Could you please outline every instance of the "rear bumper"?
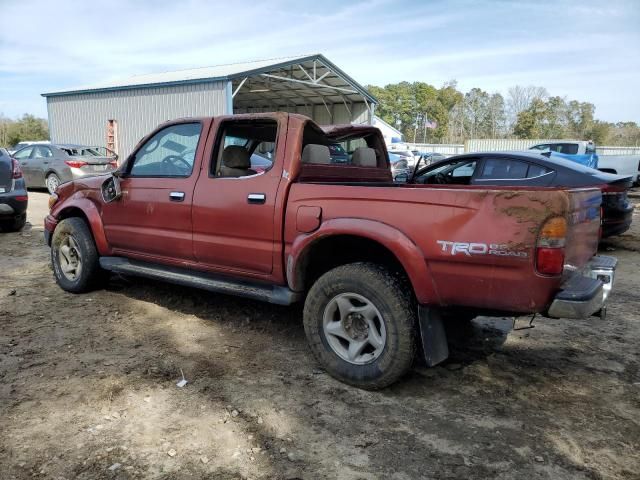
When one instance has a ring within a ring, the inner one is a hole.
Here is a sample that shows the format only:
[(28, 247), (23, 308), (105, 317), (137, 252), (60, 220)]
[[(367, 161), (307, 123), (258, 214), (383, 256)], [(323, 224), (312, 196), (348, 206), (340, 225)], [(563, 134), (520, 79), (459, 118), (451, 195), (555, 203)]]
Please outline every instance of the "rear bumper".
[(562, 289), (556, 296), (547, 312), (547, 316), (557, 318), (581, 319), (590, 317), (604, 308), (609, 295), (613, 288), (617, 259), (609, 256), (595, 256), (585, 267), (581, 272), (577, 273), (562, 285)]
[(0, 218), (10, 218), (17, 217), (24, 214), (26, 212), (28, 205), (28, 198), (26, 190), (15, 190), (5, 194), (0, 194)]
[(605, 238), (616, 235), (619, 235), (625, 232), (629, 229), (632, 222), (632, 217), (634, 209), (633, 205), (628, 207), (629, 208), (617, 210), (605, 210), (604, 212), (602, 226), (602, 237)]

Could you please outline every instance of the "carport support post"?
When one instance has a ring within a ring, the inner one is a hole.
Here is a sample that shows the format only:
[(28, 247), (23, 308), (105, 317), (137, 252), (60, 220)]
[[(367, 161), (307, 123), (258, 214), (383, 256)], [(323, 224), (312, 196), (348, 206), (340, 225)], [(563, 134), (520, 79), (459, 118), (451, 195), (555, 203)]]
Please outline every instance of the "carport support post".
[(228, 115), (232, 115), (233, 113), (233, 90), (232, 83), (231, 81), (227, 81), (225, 91), (226, 106), (226, 110), (224, 113)]

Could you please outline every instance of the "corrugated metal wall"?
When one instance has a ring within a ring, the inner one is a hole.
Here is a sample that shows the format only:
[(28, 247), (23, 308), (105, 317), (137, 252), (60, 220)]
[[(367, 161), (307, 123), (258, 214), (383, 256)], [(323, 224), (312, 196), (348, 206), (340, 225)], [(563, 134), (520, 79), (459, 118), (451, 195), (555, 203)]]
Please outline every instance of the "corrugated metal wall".
[[(535, 139), (531, 140), (523, 139), (472, 139), (465, 142), (464, 151), (469, 152), (503, 151), (508, 150), (520, 151), (525, 150), (534, 145), (558, 140), (542, 139)], [(640, 147), (626, 147), (596, 146), (597, 155), (640, 155)]]
[[(358, 124), (365, 124), (369, 123), (368, 110), (364, 103), (355, 103), (350, 105), (351, 111), (351, 115), (344, 104), (328, 104), (331, 115), (324, 105), (289, 107), (278, 107), (278, 111), (283, 111), (305, 115), (311, 118), (320, 125), (339, 124), (347, 124), (351, 123)], [(264, 108), (234, 108), (234, 113), (256, 113), (273, 111), (273, 108), (266, 107)]]
[(503, 151), (508, 150), (520, 151), (525, 150), (534, 145), (541, 143), (547, 142), (550, 140), (540, 139), (527, 140), (519, 139), (472, 139), (465, 142), (465, 152)]
[(47, 97), (47, 103), (51, 140), (55, 143), (73, 143), (91, 145), (106, 145), (107, 120), (113, 119), (118, 121), (118, 152), (122, 160), (129, 154), (140, 139), (165, 121), (183, 117), (198, 116), (208, 116), (224, 114), (226, 109), (225, 82), (207, 83), (103, 92)]
[(446, 155), (456, 155), (464, 153), (464, 144), (436, 144), (408, 143), (411, 149), (415, 149), (421, 152), (427, 152), (440, 153)]

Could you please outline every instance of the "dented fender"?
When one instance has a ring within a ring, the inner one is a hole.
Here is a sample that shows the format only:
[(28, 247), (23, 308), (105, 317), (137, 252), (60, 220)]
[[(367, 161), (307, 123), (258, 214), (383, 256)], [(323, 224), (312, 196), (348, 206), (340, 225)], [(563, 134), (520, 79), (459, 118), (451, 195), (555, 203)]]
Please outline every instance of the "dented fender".
[[(45, 223), (45, 228), (49, 225), (53, 225), (53, 230), (48, 231), (52, 235), (58, 223), (64, 218), (76, 215), (69, 215), (70, 211), (77, 210), (81, 211), (87, 220), (93, 236), (98, 252), (102, 256), (111, 254), (111, 250), (107, 241), (100, 213), (95, 203), (90, 199), (83, 195), (81, 191), (75, 193), (70, 197), (59, 203), (54, 205)], [(55, 219), (55, 226), (53, 223), (49, 218)]]
[(303, 291), (304, 271), (313, 248), (316, 243), (331, 236), (342, 235), (361, 237), (375, 241), (389, 250), (396, 258), (403, 267), (411, 283), (417, 299), (419, 303), (426, 304), (438, 303), (438, 295), (429, 268), (422, 251), (409, 237), (399, 230), (387, 224), (377, 221), (358, 218), (339, 218), (323, 221), (318, 229), (311, 233), (298, 235), (293, 242), (286, 257), (286, 267), (287, 281), (290, 288), (295, 291)]

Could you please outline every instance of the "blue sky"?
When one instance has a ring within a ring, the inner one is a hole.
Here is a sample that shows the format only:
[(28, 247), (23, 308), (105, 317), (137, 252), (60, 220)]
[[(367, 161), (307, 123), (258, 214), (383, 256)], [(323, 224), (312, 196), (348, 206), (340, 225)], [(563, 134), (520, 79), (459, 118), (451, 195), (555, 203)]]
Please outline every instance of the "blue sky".
[(141, 0), (100, 2), (63, 0), (0, 0), (0, 112), (13, 118), (26, 112), (46, 117), (46, 104), (40, 93), (138, 74), (308, 53), (322, 53), (361, 83), (383, 85), (403, 80), (428, 82), (437, 86), (455, 78), (463, 92), (474, 87), (505, 94), (515, 84), (543, 86), (552, 94), (595, 103), (597, 117), (609, 121), (640, 121), (640, 0), (562, 1), (425, 1), (269, 1)]

